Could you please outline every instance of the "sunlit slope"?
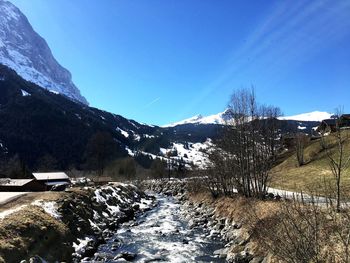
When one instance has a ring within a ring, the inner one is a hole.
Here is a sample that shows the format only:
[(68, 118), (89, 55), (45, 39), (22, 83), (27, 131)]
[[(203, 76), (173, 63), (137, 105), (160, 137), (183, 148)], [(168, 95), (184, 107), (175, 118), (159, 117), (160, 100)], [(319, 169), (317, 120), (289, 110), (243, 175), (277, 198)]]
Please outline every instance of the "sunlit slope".
[[(326, 151), (322, 149), (321, 140), (319, 139), (309, 143), (305, 148), (304, 154), (305, 164), (299, 167), (298, 164), (295, 151), (293, 149), (291, 154), (282, 162), (272, 169), (272, 186), (278, 188), (297, 191), (308, 191), (306, 192), (314, 191), (322, 193), (325, 193), (329, 185), (334, 185), (334, 177), (331, 171)], [(350, 169), (347, 169), (344, 173), (342, 180), (344, 191), (350, 188)], [(345, 155), (350, 156), (350, 130), (342, 132), (343, 135), (348, 137), (345, 142)], [(330, 151), (334, 153), (337, 149), (334, 138), (330, 135), (326, 140), (331, 146)]]

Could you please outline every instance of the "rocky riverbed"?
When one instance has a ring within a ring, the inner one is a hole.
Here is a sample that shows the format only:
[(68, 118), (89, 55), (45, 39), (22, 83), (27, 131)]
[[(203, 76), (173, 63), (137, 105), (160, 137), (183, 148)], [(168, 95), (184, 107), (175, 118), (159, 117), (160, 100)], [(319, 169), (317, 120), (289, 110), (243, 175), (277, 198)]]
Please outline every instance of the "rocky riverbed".
[(52, 200), (38, 200), (32, 203), (3, 219), (0, 229), (0, 262), (29, 262), (155, 262), (159, 261), (168, 262), (225, 262), (250, 263), (269, 262), (269, 257), (261, 257), (256, 254), (251, 241), (251, 237), (242, 223), (222, 214), (213, 203), (209, 204), (192, 198), (187, 191), (187, 181), (147, 181), (143, 188), (149, 190), (151, 194), (147, 194), (133, 185), (116, 183), (100, 187), (86, 187), (72, 189), (62, 194), (60, 198)]
[[(221, 240), (222, 248), (213, 251), (214, 256), (225, 260), (225, 262), (240, 263), (269, 263), (271, 258), (270, 254), (261, 256), (261, 253), (256, 254), (256, 249), (251, 241), (251, 237), (249, 232), (245, 226), (240, 221), (236, 221), (235, 218), (223, 216), (217, 209), (216, 205), (202, 202), (192, 198), (188, 192), (188, 186), (193, 187), (192, 181), (184, 180), (154, 180), (144, 182), (143, 187), (157, 193), (162, 193), (168, 196), (172, 196), (181, 203), (182, 210), (187, 211), (185, 218), (190, 229), (199, 229), (205, 233), (205, 238), (210, 240), (211, 239)], [(212, 261), (203, 261), (207, 263)], [(233, 198), (230, 202), (234, 202)]]
[(209, 228), (202, 228), (195, 225), (193, 220), (188, 220), (192, 215), (187, 207), (183, 207), (181, 203), (176, 198), (159, 193), (156, 197), (158, 204), (154, 209), (144, 214), (134, 221), (125, 223), (120, 227), (107, 243), (100, 246), (94, 258), (95, 261), (104, 260), (107, 262), (125, 262), (125, 260), (135, 262), (184, 262), (188, 263), (193, 262), (225, 262), (225, 255), (221, 254), (223, 243), (217, 234), (211, 233)]

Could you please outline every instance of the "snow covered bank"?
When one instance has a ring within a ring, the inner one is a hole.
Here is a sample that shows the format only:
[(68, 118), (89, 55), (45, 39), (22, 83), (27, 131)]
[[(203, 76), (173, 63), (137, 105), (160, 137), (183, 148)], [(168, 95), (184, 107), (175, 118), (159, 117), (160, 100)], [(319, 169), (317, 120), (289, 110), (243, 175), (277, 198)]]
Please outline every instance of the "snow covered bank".
[(59, 198), (52, 200), (37, 200), (27, 205), (21, 206), (16, 209), (8, 210), (0, 214), (0, 237), (0, 262), (19, 262), (24, 259), (28, 260), (33, 257), (39, 256), (49, 262), (79, 262), (84, 258), (93, 256), (98, 246), (110, 238), (121, 223), (126, 222), (151, 209), (154, 204), (153, 200), (135, 186), (127, 184), (116, 183), (98, 187), (74, 188), (58, 194)]

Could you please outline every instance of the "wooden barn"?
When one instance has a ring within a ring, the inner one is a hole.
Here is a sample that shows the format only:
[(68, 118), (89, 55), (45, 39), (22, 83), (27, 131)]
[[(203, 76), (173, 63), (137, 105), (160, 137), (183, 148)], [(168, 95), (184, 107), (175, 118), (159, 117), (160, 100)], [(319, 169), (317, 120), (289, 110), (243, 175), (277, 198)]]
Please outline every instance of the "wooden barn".
[(337, 120), (338, 119), (326, 119), (322, 121), (318, 129), (318, 131), (323, 132), (334, 132), (336, 130)]
[(39, 183), (43, 186), (45, 190), (63, 190), (72, 183), (71, 182), (71, 181), (67, 174), (63, 172), (53, 172), (49, 173), (33, 173), (34, 180)]
[(318, 131), (321, 132), (332, 132), (336, 131), (338, 123), (339, 127), (343, 129), (350, 128), (350, 114), (343, 114), (338, 118), (326, 119), (322, 121), (320, 126), (318, 127)]
[(350, 128), (350, 114), (343, 114), (340, 118), (341, 127), (344, 128)]
[(45, 186), (39, 182), (34, 179), (12, 179), (6, 178), (0, 180), (0, 191), (3, 192), (16, 192), (41, 191), (45, 191)]

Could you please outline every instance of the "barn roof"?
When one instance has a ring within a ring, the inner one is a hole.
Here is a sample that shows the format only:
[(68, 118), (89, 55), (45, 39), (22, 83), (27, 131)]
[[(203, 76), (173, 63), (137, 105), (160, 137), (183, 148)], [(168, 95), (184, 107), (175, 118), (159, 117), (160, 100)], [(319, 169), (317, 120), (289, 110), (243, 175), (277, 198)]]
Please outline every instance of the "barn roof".
[(70, 180), (70, 179), (67, 174), (66, 174), (63, 172), (53, 172), (51, 173), (33, 173), (34, 178), (37, 180)]
[(35, 179), (11, 179), (7, 178), (5, 179), (1, 179), (0, 181), (0, 185), (3, 186), (23, 186), (34, 180)]

